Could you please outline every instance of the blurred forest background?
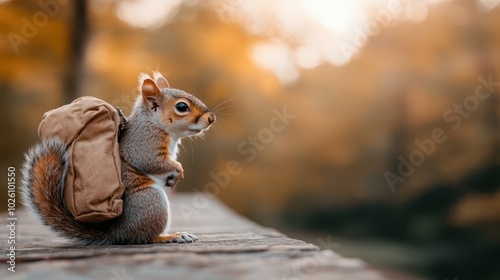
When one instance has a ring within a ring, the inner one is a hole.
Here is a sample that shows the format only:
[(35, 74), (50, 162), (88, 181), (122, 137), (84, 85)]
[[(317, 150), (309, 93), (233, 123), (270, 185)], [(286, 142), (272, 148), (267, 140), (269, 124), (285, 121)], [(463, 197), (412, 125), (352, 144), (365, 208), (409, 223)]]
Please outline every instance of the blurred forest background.
[[(288, 0), (268, 1), (216, 0), (120, 1), (106, 0), (84, 1), (53, 0), (31, 1), (0, 0), (0, 55), (1, 167), (5, 175), (0, 196), (2, 209), (6, 210), (6, 175), (8, 166), (16, 166), (18, 179), (24, 151), (37, 141), (37, 127), (44, 112), (64, 104), (82, 95), (92, 95), (119, 106), (128, 114), (136, 94), (138, 73), (159, 69), (173, 86), (194, 94), (211, 107), (219, 106), (217, 125), (208, 132), (204, 140), (185, 141), (180, 158), (187, 175), (176, 191), (204, 191), (209, 183), (217, 182), (221, 188), (209, 189), (227, 205), (255, 221), (346, 255), (361, 258), (380, 266), (402, 269), (436, 279), (500, 279), (500, 8), (498, 0), (365, 0)], [(240, 165), (242, 171), (223, 186), (210, 176), (210, 172), (220, 173), (232, 159)], [(269, 130), (271, 120), (286, 108), (287, 113), (295, 115), (278, 131)]]

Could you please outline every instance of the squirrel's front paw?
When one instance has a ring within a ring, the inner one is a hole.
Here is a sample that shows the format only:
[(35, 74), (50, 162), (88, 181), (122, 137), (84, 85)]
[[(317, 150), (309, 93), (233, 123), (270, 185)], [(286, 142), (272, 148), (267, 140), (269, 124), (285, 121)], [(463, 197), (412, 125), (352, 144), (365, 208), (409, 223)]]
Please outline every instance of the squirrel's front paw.
[(178, 182), (184, 178), (182, 165), (178, 162), (174, 161), (176, 162), (173, 162), (173, 166), (175, 170), (167, 174), (166, 187), (168, 187), (173, 188)]
[(157, 237), (152, 240), (152, 243), (190, 243), (195, 242), (199, 240), (195, 235), (185, 232), (178, 232), (173, 234), (163, 235)]

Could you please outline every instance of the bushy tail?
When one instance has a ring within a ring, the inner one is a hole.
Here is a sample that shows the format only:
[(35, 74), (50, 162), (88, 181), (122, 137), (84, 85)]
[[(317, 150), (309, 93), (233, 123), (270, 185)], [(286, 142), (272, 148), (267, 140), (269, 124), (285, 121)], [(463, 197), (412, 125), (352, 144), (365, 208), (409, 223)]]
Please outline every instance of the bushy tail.
[(99, 244), (102, 239), (104, 232), (94, 229), (89, 228), (75, 221), (70, 213), (65, 206), (63, 193), (65, 178), (68, 167), (68, 154), (65, 143), (60, 138), (51, 138), (40, 142), (30, 149), (25, 156), (26, 158), (22, 171), (22, 177), (21, 186), (24, 203), (30, 209), (47, 225), (61, 235), (89, 244)]

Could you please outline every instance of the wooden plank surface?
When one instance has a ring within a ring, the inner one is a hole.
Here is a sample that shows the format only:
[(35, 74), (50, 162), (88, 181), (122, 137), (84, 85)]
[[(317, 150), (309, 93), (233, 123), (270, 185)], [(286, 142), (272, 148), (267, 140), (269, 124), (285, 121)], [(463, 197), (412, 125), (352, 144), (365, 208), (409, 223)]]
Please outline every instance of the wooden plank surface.
[(0, 220), (5, 224), (0, 227), (1, 260), (0, 271), (0, 279), (101, 279), (124, 280), (169, 279), (359, 279), (409, 279), (408, 277), (375, 269), (358, 259), (345, 258), (331, 251), (321, 251), (315, 246), (302, 241), (289, 238), (274, 229), (265, 228), (237, 215), (215, 199), (204, 201), (199, 200), (200, 196), (189, 194), (176, 194), (170, 199), (173, 219), (171, 231), (187, 231), (198, 236), (200, 241), (190, 244), (163, 244), (100, 246), (83, 246), (75, 244), (54, 234), (23, 210), (16, 211), (16, 272), (8, 271), (9, 233), (7, 213), (0, 215)]

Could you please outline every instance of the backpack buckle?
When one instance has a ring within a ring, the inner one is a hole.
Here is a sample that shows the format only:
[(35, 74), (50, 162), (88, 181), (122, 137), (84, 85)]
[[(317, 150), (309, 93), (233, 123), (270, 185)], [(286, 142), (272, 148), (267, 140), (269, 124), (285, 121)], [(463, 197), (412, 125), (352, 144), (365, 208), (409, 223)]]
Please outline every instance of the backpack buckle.
[(127, 119), (120, 108), (117, 106), (116, 105), (116, 110), (120, 118), (120, 121), (118, 134), (118, 138), (119, 140), (122, 134), (124, 129), (125, 129), (128, 122)]

